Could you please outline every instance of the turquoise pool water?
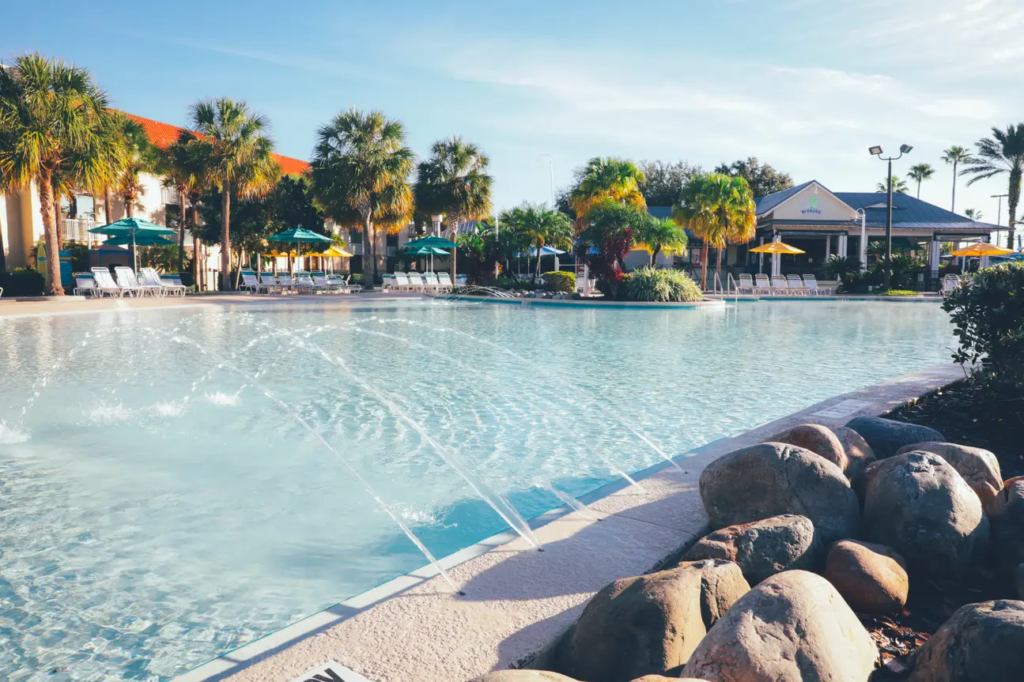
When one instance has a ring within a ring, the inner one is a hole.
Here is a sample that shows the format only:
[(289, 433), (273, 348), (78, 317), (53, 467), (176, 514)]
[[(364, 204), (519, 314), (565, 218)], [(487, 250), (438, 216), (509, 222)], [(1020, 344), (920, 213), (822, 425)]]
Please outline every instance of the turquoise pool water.
[(424, 558), (352, 474), (354, 469), (438, 557), (500, 531), (506, 524), (439, 455), (439, 449), (458, 457), (473, 476), (529, 519), (560, 504), (550, 486), (576, 497), (616, 478), (612, 470), (639, 471), (661, 460), (649, 442), (673, 456), (794, 411), (828, 397), (948, 360), (953, 341), (946, 315), (934, 303), (776, 302), (697, 310), (608, 310), (412, 302), (377, 306), (304, 304), (138, 311), (0, 320), (0, 667), (11, 680), (167, 679), (228, 650), (426, 563)]

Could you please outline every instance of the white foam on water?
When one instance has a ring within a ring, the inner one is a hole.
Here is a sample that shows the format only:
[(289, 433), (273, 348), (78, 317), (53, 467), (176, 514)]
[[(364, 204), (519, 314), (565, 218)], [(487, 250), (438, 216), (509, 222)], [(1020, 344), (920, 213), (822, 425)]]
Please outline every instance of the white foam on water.
[(133, 413), (131, 409), (127, 408), (121, 403), (114, 404), (110, 403), (100, 402), (85, 411), (85, 415), (90, 422), (97, 425), (109, 425), (124, 422), (130, 419)]
[(233, 406), (238, 404), (239, 400), (239, 394), (228, 394), (220, 392), (204, 394), (207, 401), (215, 405), (224, 406)]
[(6, 422), (0, 421), (0, 444), (9, 445), (27, 442), (31, 437), (27, 431), (14, 426), (7, 425)]
[(178, 417), (183, 415), (186, 410), (186, 405), (184, 401), (181, 402), (167, 401), (154, 404), (151, 409), (154, 414), (164, 417)]

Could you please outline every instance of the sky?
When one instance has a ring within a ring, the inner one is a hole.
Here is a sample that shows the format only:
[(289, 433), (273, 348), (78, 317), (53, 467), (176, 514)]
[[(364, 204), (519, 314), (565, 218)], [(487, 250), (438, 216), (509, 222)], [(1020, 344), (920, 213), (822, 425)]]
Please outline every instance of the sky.
[[(921, 187), (921, 198), (949, 209), (953, 178), (940, 153), (952, 144), (971, 147), (994, 127), (1024, 121), (1024, 4), (1019, 0), (637, 0), (633, 2), (528, 0), (514, 2), (383, 0), (368, 3), (349, 0), (121, 2), (6, 2), (0, 26), (0, 61), (34, 50), (89, 69), (117, 109), (177, 125), (187, 124), (189, 105), (204, 97), (241, 99), (270, 119), (278, 153), (308, 160), (318, 127), (349, 107), (378, 110), (405, 123), (410, 147), (422, 158), (435, 140), (456, 135), (479, 145), (489, 157), (497, 208), (550, 200), (552, 170), (556, 189), (569, 185), (574, 171), (593, 156), (618, 156), (635, 160), (689, 161), (706, 169), (752, 155), (791, 175), (796, 183), (815, 179), (834, 191), (872, 191), (885, 175), (885, 165), (867, 153), (872, 144), (895, 152), (904, 142), (915, 149), (894, 167), (899, 176), (915, 163), (931, 163), (937, 173)], [(961, 177), (956, 207), (981, 209), (986, 223), (997, 221), (997, 194), (1006, 193), (1006, 179), (982, 181), (969, 188)]]

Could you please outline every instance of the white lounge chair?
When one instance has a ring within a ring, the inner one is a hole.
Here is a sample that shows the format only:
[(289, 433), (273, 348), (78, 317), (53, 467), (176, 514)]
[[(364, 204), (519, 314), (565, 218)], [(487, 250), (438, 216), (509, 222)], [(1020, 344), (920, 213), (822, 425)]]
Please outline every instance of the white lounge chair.
[(349, 275), (342, 278), (342, 282), (347, 289), (349, 293), (359, 293), (364, 290), (363, 286), (355, 283), (351, 281), (352, 277), (353, 276)]
[(311, 294), (315, 293), (316, 289), (315, 285), (309, 273), (304, 271), (302, 272), (297, 272), (295, 278), (295, 286), (297, 291)]
[(435, 274), (438, 280), (440, 291), (451, 292), (453, 288), (453, 284), (450, 278), (450, 275), (446, 272), (440, 272)]
[(437, 276), (433, 273), (425, 273), (422, 275), (424, 282), (424, 286), (426, 290), (435, 293), (439, 292), (440, 286)]
[(165, 275), (158, 275), (158, 279), (162, 286), (166, 288), (167, 294), (172, 295), (180, 296), (184, 297), (189, 289), (181, 281), (180, 275), (176, 274), (167, 274)]
[(941, 295), (945, 297), (954, 291), (961, 284), (961, 280), (959, 276), (954, 274), (948, 274), (943, 277)]
[(382, 291), (396, 290), (396, 285), (394, 275), (390, 274), (382, 274)]
[(122, 298), (127, 291), (119, 286), (115, 281), (107, 268), (100, 267), (96, 267), (91, 269), (96, 287), (102, 295), (108, 295), (114, 297)]
[(180, 286), (182, 296), (185, 288), (180, 282), (177, 286), (163, 281), (161, 277), (153, 267), (145, 267), (140, 269), (139, 274), (142, 286), (146, 287), (148, 291), (154, 295), (163, 297), (173, 293), (178, 295), (177, 287)]
[(93, 277), (90, 273), (75, 273), (73, 276), (75, 283), (75, 288), (72, 290), (74, 295), (79, 296), (102, 297), (103, 291), (98, 288)]
[(824, 287), (820, 287), (817, 282), (815, 276), (811, 274), (812, 275), (804, 275), (803, 278), (804, 285), (810, 295), (830, 295), (833, 293), (831, 288)]
[(773, 294), (786, 294), (790, 293), (787, 279), (780, 275), (773, 275), (771, 278), (771, 290)]
[(791, 293), (800, 294), (805, 294), (809, 293), (805, 287), (804, 283), (799, 275), (787, 275), (786, 278), (788, 287)]
[(425, 285), (420, 273), (411, 271), (408, 274), (409, 288), (414, 291), (419, 291), (421, 292), (425, 290)]
[(163, 295), (162, 287), (149, 284), (140, 283), (137, 278), (135, 272), (130, 268), (126, 266), (119, 266), (115, 268), (115, 278), (119, 286), (132, 291), (139, 296), (151, 295), (154, 296)]
[(238, 288), (241, 291), (249, 291), (255, 294), (259, 292), (260, 288), (260, 282), (255, 272), (250, 270), (243, 270), (241, 273), (241, 283)]
[(263, 291), (269, 294), (280, 290), (280, 286), (273, 272), (261, 272), (259, 276), (259, 285), (257, 292)]
[(455, 286), (464, 287), (468, 285), (468, 275), (457, 275), (454, 282)]
[(764, 294), (772, 294), (772, 286), (768, 276), (764, 274), (755, 274), (755, 293)]
[(315, 271), (310, 273), (315, 291), (324, 292), (336, 291), (338, 287), (330, 282), (328, 280), (324, 272), (320, 271)]
[(745, 292), (753, 294), (755, 290), (755, 284), (752, 275), (745, 273), (739, 274), (739, 279), (737, 287), (737, 293), (741, 294)]
[(295, 283), (290, 273), (277, 274), (277, 280), (279, 284), (279, 287), (282, 293), (293, 292), (297, 291)]
[(405, 273), (397, 272), (397, 270), (394, 274), (395, 284), (395, 288), (400, 291), (405, 291), (410, 289), (411, 285), (409, 280)]

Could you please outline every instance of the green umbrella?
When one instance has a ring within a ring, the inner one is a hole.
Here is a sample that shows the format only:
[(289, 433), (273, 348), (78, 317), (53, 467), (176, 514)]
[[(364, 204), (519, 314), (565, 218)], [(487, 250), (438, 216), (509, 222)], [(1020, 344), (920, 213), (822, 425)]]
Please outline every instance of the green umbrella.
[(125, 235), (108, 238), (103, 245), (118, 246), (132, 245), (139, 246), (170, 246), (175, 245), (175, 242), (159, 235), (142, 233), (138, 235), (132, 236)]
[(140, 218), (128, 217), (106, 225), (90, 229), (89, 233), (101, 234), (113, 237), (123, 237), (127, 239), (125, 243), (133, 246), (134, 269), (138, 271), (137, 252), (134, 247), (138, 245), (141, 237), (168, 236), (177, 235), (176, 231), (155, 224)]
[(450, 254), (448, 252), (442, 249), (430, 246), (414, 246), (411, 248), (407, 245), (401, 250), (407, 255), (417, 256), (438, 255), (446, 256)]
[(301, 246), (303, 243), (312, 244), (333, 244), (333, 239), (306, 229), (301, 226), (284, 231), (268, 238), (268, 241), (296, 244), (296, 249), (301, 258)]
[(432, 236), (421, 238), (407, 242), (405, 246), (406, 248), (424, 246), (435, 247), (441, 249), (454, 249), (458, 247), (456, 243), (441, 237)]

